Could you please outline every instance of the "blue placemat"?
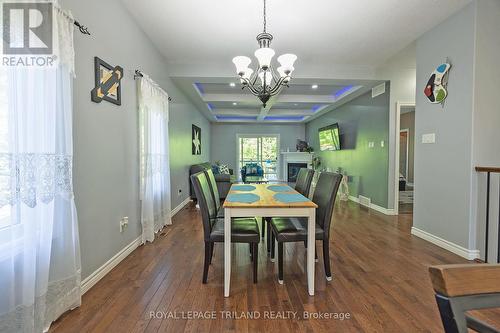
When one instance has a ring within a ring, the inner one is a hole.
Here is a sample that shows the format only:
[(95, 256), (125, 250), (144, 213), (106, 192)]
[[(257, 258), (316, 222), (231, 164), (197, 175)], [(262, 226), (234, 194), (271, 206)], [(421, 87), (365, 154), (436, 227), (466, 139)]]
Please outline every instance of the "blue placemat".
[(256, 189), (256, 187), (251, 185), (233, 185), (231, 188), (231, 190), (238, 191), (252, 191)]
[(226, 197), (226, 201), (231, 202), (248, 203), (252, 203), (260, 200), (260, 196), (257, 195), (252, 193), (231, 193)]
[(275, 192), (289, 192), (293, 190), (292, 188), (288, 186), (272, 185), (270, 186), (268, 186), (267, 189), (272, 191)]
[(273, 196), (275, 200), (279, 201), (283, 203), (292, 203), (307, 202), (310, 200), (309, 199), (302, 195), (297, 193), (278, 193)]

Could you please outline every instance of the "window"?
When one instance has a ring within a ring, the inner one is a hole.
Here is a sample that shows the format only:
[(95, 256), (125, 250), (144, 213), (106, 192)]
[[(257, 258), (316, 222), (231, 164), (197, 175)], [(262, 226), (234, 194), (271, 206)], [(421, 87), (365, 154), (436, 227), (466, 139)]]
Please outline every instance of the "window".
[[(7, 196), (7, 189), (9, 189), (10, 179), (9, 168), (5, 164), (7, 163), (8, 143), (8, 111), (7, 94), (8, 90), (7, 87), (7, 79), (5, 71), (0, 71), (0, 196)], [(11, 206), (9, 205), (4, 205), (3, 208), (0, 204), (0, 230), (10, 226)]]
[(264, 177), (270, 180), (278, 180), (279, 168), (279, 158), (278, 154), (279, 148), (279, 135), (238, 135), (237, 139), (238, 149), (238, 168), (240, 171), (242, 167), (249, 163), (258, 163), (264, 170)]

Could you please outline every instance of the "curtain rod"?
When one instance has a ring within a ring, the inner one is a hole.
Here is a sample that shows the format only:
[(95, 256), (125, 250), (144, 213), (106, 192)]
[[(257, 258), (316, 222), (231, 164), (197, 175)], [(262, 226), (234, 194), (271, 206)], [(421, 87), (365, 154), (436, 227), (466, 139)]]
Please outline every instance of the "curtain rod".
[(79, 21), (74, 20), (74, 24), (77, 28), (78, 26), (79, 31), (83, 34), (87, 35), (91, 35), (89, 31), (88, 32), (88, 28), (78, 22)]
[[(144, 77), (144, 75), (140, 70), (136, 69), (135, 72), (134, 76), (134, 80), (136, 80), (136, 79)], [(172, 100), (172, 99), (169, 95), (168, 100), (170, 103)]]

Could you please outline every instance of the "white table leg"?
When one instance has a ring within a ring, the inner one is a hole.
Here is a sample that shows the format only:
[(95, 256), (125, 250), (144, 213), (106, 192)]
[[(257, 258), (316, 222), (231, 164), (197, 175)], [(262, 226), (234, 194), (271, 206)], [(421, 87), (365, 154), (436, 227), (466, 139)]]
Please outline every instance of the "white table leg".
[(307, 254), (307, 267), (308, 285), (308, 289), (309, 295), (314, 296), (314, 289), (315, 269), (314, 265), (315, 261), (315, 209), (309, 209), (308, 226), (307, 237), (308, 241)]
[(227, 208), (225, 209), (224, 232), (224, 296), (229, 298), (230, 290), (231, 265), (231, 209)]

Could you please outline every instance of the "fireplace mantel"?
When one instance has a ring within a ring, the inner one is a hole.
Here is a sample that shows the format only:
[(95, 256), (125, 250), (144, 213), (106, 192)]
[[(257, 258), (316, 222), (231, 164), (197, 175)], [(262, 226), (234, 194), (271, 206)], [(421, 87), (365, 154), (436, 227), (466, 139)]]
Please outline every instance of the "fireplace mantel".
[(287, 180), (288, 174), (288, 164), (291, 163), (307, 163), (308, 168), (312, 168), (312, 160), (313, 156), (311, 153), (305, 152), (282, 152), (281, 155), (283, 156), (282, 163), (281, 179), (285, 181)]

